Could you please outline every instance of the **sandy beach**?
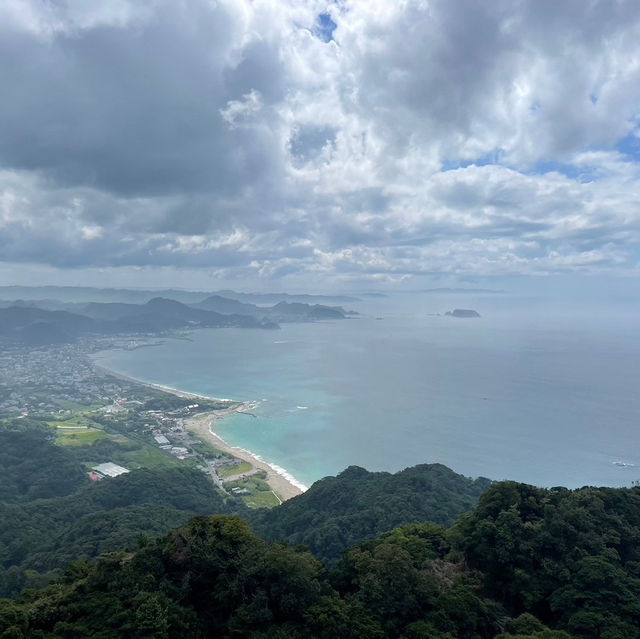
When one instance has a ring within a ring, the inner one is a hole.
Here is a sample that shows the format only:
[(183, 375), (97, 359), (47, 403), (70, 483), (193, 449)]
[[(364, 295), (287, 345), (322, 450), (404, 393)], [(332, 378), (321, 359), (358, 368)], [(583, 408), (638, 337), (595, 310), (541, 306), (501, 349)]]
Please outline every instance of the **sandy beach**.
[(201, 399), (210, 401), (227, 402), (239, 406), (244, 403), (226, 398), (215, 398), (199, 394), (191, 393), (183, 391), (167, 386), (140, 380), (124, 374), (113, 371), (98, 364), (91, 360), (91, 364), (95, 371), (101, 374), (117, 378), (131, 383), (148, 387), (183, 398), (192, 399)]
[(302, 493), (302, 489), (290, 481), (271, 466), (247, 450), (231, 446), (216, 434), (212, 427), (215, 421), (233, 412), (242, 412), (242, 406), (226, 411), (218, 411), (200, 414), (184, 420), (185, 428), (200, 438), (211, 443), (214, 447), (249, 463), (256, 468), (263, 470), (267, 473), (266, 480), (274, 492), (281, 500), (285, 501)]
[(285, 501), (302, 493), (303, 489), (284, 476), (284, 469), (280, 472), (251, 452), (244, 449), (232, 446), (217, 435), (212, 427), (215, 421), (233, 413), (249, 412), (253, 405), (249, 402), (243, 402), (227, 399), (215, 398), (186, 392), (166, 386), (142, 381), (110, 370), (99, 365), (94, 362), (93, 367), (98, 372), (134, 383), (153, 388), (157, 390), (185, 398), (202, 399), (229, 402), (229, 408), (225, 409), (198, 414), (184, 420), (184, 427), (201, 439), (209, 442), (216, 448), (249, 463), (256, 468), (263, 470), (267, 473), (266, 480), (271, 488), (281, 501)]

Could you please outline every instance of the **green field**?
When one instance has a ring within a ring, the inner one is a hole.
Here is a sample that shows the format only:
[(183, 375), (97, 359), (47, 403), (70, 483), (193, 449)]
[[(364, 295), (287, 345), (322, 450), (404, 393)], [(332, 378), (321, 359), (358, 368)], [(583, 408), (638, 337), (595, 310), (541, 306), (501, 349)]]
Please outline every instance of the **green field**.
[(281, 500), (277, 497), (273, 491), (263, 492), (264, 491), (259, 491), (248, 496), (244, 496), (243, 500), (249, 508), (271, 508), (282, 504)]
[(124, 465), (130, 468), (153, 468), (173, 466), (180, 463), (185, 463), (172, 456), (164, 453), (154, 446), (150, 445), (143, 445), (139, 449), (128, 451), (122, 455)]
[(250, 472), (253, 468), (251, 464), (244, 461), (240, 463), (233, 466), (223, 467), (217, 470), (218, 476), (222, 479), (235, 475)]
[(50, 426), (60, 429), (65, 428), (93, 428), (102, 430), (103, 427), (89, 418), (86, 414), (81, 413), (79, 414), (74, 414), (69, 416), (51, 420), (47, 422)]
[(57, 431), (56, 444), (64, 446), (85, 446), (90, 445), (99, 439), (108, 438), (108, 436), (102, 430), (90, 429), (72, 429), (66, 430), (58, 427)]
[(74, 411), (90, 411), (92, 412), (102, 407), (104, 405), (101, 403), (97, 403), (86, 405), (75, 402), (64, 400), (56, 399), (55, 401), (57, 405), (59, 405), (61, 409), (64, 409)]
[(236, 480), (228, 483), (224, 486), (229, 490), (236, 487), (243, 488), (250, 491), (250, 495), (240, 496), (246, 505), (251, 508), (270, 508), (279, 505), (281, 501), (270, 488), (269, 484), (265, 481), (267, 472), (261, 471), (244, 479)]

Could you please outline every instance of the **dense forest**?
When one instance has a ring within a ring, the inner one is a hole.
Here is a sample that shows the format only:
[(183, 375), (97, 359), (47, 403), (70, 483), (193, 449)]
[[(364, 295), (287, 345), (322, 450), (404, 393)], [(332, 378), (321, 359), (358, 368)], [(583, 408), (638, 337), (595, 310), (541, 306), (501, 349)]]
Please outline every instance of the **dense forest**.
[(191, 469), (143, 470), (88, 486), (79, 478), (75, 490), (65, 483), (47, 487), (46, 475), (36, 464), (30, 480), (20, 481), (21, 466), (11, 455), (28, 445), (39, 454), (52, 480), (57, 466), (74, 478), (76, 460), (64, 450), (46, 465), (47, 435), (25, 424), (1, 432), (3, 447), (0, 553), (4, 570), (0, 573), (4, 595), (13, 597), (0, 601), (0, 637), (193, 637), (454, 639), (640, 639), (640, 488), (543, 489), (517, 483), (466, 479), (439, 465), (419, 466), (393, 475), (352, 468), (316, 484), (306, 494), (268, 512), (250, 512), (239, 503), (214, 491), (205, 476)]
[(302, 497), (286, 502), (276, 509), (251, 512), (250, 522), (254, 530), (267, 539), (285, 541), (292, 545), (303, 545), (309, 548), (315, 556), (333, 566), (340, 558), (344, 550), (365, 539), (372, 539), (403, 524), (426, 521), (449, 526), (453, 524), (461, 513), (472, 509), (480, 496), (492, 483), (484, 478), (472, 480), (456, 473), (441, 464), (424, 464), (393, 474), (381, 472), (374, 473), (355, 466), (350, 467), (335, 477), (327, 477), (315, 483)]
[(74, 559), (95, 557), (105, 552), (137, 547), (141, 535), (161, 535), (201, 514), (243, 512), (243, 504), (214, 490), (203, 473), (189, 468), (142, 469), (93, 485), (78, 459), (79, 455), (89, 461), (104, 461), (104, 451), (117, 444), (102, 439), (87, 447), (65, 448), (54, 445), (52, 431), (37, 420), (12, 420), (0, 425), (0, 568), (0, 596), (13, 596), (24, 588), (46, 584)]

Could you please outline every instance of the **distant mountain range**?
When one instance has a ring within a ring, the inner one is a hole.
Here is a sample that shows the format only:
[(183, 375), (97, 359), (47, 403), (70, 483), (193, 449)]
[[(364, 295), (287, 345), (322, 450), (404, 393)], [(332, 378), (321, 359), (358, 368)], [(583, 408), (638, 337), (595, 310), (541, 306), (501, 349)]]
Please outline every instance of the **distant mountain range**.
[(348, 303), (360, 301), (359, 297), (340, 295), (323, 295), (301, 294), (273, 293), (240, 293), (230, 290), (215, 291), (214, 293), (220, 296), (244, 302), (258, 304), (275, 304), (281, 301), (291, 302), (328, 304), (333, 303)]
[(332, 307), (314, 304), (280, 302), (271, 307), (262, 307), (215, 295), (191, 305), (172, 299), (156, 297), (142, 304), (123, 302), (64, 303), (54, 300), (18, 301), (7, 307), (0, 309), (0, 340), (11, 343), (35, 346), (72, 342), (82, 336), (97, 335), (150, 334), (181, 329), (233, 327), (245, 328), (278, 329), (278, 322), (301, 322), (332, 319), (343, 319), (350, 313), (339, 307)]
[(325, 304), (346, 303), (360, 301), (357, 297), (344, 296), (277, 293), (241, 293), (230, 290), (207, 292), (176, 289), (155, 290), (61, 286), (0, 286), (0, 300), (42, 300), (79, 303), (102, 302), (144, 303), (156, 297), (162, 297), (188, 304), (196, 304), (208, 296), (215, 295), (230, 299), (253, 304), (273, 305), (281, 301)]
[(479, 288), (433, 288), (431, 289), (424, 289), (417, 292), (423, 293), (446, 294), (503, 294), (507, 291), (502, 290)]
[(215, 295), (207, 298), (201, 302), (193, 305), (194, 307), (222, 313), (230, 312), (262, 318), (277, 322), (291, 322), (310, 321), (326, 319), (343, 319), (349, 314), (354, 314), (339, 307), (333, 307), (317, 304), (311, 305), (304, 303), (282, 301), (270, 307), (262, 307)]

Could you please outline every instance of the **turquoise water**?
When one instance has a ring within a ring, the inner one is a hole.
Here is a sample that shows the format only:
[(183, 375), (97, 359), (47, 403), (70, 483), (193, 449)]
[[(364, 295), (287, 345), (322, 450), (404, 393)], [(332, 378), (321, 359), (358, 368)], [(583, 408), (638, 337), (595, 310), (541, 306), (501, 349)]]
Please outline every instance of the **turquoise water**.
[(640, 345), (639, 332), (631, 327), (538, 320), (525, 323), (503, 316), (473, 320), (431, 317), (421, 312), (414, 315), (389, 315), (379, 322), (374, 317), (324, 323), (283, 325), (280, 331), (217, 329), (193, 332), (193, 341), (169, 340), (159, 346), (130, 351), (108, 350), (97, 355), (98, 364), (141, 380), (204, 395), (259, 401), (255, 417), (237, 415), (218, 422), (217, 431), (231, 444), (243, 447), (282, 467), (305, 485), (354, 463), (372, 470), (395, 471), (417, 463), (440, 462), (465, 475), (524, 481), (542, 486), (627, 485), (640, 478)]

